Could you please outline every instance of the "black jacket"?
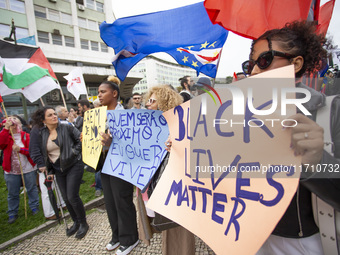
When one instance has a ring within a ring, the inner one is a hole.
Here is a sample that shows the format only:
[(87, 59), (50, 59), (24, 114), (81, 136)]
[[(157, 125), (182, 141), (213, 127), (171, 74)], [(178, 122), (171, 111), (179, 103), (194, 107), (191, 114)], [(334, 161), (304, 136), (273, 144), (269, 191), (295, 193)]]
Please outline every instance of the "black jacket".
[[(319, 232), (314, 220), (311, 199), (311, 191), (319, 197), (331, 205), (340, 212), (340, 170), (338, 167), (339, 172), (329, 171), (312, 174), (302, 174), (299, 187), (297, 192), (294, 196), (287, 210), (272, 233), (275, 235), (292, 238), (307, 237)], [(340, 98), (333, 101), (331, 112), (331, 132), (335, 150), (334, 157), (325, 151), (324, 152), (320, 164), (324, 164), (336, 166), (337, 163), (339, 167), (340, 165)], [(324, 107), (324, 96), (318, 92), (309, 88), (312, 94), (311, 100), (305, 106), (313, 115), (313, 119), (315, 120), (318, 108)], [(306, 86), (299, 84), (300, 87), (307, 88)]]
[[(81, 161), (81, 151), (82, 147), (80, 139), (80, 131), (72, 125), (67, 125), (59, 123), (57, 129), (57, 138), (60, 149), (60, 170), (63, 171), (67, 170), (79, 161)], [(39, 129), (41, 141), (41, 152), (36, 148), (30, 148), (31, 156), (34, 162), (41, 161), (41, 155), (49, 173), (54, 174), (54, 170), (51, 166), (51, 164), (48, 158), (47, 149), (47, 142), (49, 135), (49, 131), (47, 127), (43, 127)], [(37, 147), (39, 142), (31, 144)]]

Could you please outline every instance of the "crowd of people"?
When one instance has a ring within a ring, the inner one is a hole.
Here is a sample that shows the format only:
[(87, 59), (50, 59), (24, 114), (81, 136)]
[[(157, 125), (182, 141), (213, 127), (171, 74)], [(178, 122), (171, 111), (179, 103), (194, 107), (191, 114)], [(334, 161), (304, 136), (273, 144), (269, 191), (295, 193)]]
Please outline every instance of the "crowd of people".
[[(3, 151), (3, 166), (8, 193), (8, 223), (14, 223), (18, 216), (19, 197), (22, 169), (29, 200), (29, 206), (34, 215), (39, 209), (39, 200), (35, 174), (39, 173), (40, 187), (45, 179), (55, 179), (63, 199), (61, 203), (67, 207), (74, 224), (67, 230), (67, 236), (75, 235), (79, 240), (85, 236), (89, 228), (84, 207), (79, 193), (84, 167), (81, 157), (81, 136), (84, 113), (92, 107), (87, 100), (79, 100), (77, 107), (71, 107), (69, 112), (64, 106), (39, 108), (32, 116), (33, 126), (30, 134), (24, 131), (19, 116), (10, 116), (3, 124), (3, 129), (0, 134), (0, 147)], [(338, 94), (340, 85), (333, 75), (339, 76), (339, 70), (330, 70), (325, 73), (324, 90), (321, 85), (316, 89), (305, 85), (302, 76), (323, 69), (322, 60), (327, 58), (327, 53), (324, 48), (325, 38), (315, 33), (315, 24), (308, 22), (293, 22), (280, 29), (275, 29), (266, 32), (252, 43), (249, 59), (242, 64), (243, 74), (238, 74), (241, 79), (284, 66), (293, 65), (297, 80), (296, 87), (307, 89), (312, 93), (312, 99), (305, 106), (313, 114), (310, 118), (300, 113), (289, 118), (296, 120), (297, 125), (291, 128), (291, 147), (295, 154), (302, 156), (302, 166), (306, 164), (310, 165), (325, 164), (330, 165), (339, 164), (340, 150), (340, 121), (337, 114), (340, 106), (340, 100), (333, 101), (331, 116), (331, 128), (334, 156), (324, 150), (323, 130), (315, 121), (316, 112), (325, 105), (325, 95)], [(319, 229), (314, 219), (311, 197), (312, 192), (340, 212), (340, 180), (334, 173), (322, 175), (322, 180), (317, 174), (306, 171), (301, 178), (298, 188), (288, 208), (271, 235), (258, 252), (258, 254), (324, 254)], [(112, 141), (112, 137), (108, 131), (101, 133), (103, 148), (95, 176), (96, 190), (103, 191), (109, 223), (112, 231), (111, 241), (105, 246), (108, 251), (116, 250), (116, 254), (129, 254), (139, 242), (141, 228), (137, 222), (137, 212), (133, 200), (134, 185), (119, 178), (101, 172), (108, 149)], [(166, 111), (198, 95), (203, 91), (197, 88), (212, 84), (208, 78), (202, 76), (195, 84), (190, 76), (184, 76), (178, 80), (183, 90), (179, 93), (170, 85), (162, 85), (151, 88), (145, 96), (135, 92), (124, 106), (119, 102), (120, 94), (120, 80), (116, 77), (110, 76), (107, 81), (102, 82), (98, 88), (98, 97), (93, 107), (107, 106), (107, 110), (142, 109)], [(194, 235), (181, 225), (162, 232), (162, 254), (195, 254)], [(41, 190), (44, 214), (47, 219), (55, 219), (53, 211), (49, 206), (46, 191)], [(149, 199), (146, 194), (142, 194), (145, 202)], [(146, 222), (150, 223), (150, 218), (145, 218)], [(171, 153), (171, 146), (166, 149)]]

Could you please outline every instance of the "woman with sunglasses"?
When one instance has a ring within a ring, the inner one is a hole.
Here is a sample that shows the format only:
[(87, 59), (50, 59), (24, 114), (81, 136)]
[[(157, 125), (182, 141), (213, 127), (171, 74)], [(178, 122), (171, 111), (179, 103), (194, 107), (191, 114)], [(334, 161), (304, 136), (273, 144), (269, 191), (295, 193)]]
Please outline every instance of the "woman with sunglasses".
[[(181, 226), (162, 231), (162, 255), (172, 255), (183, 254), (190, 255), (195, 254), (195, 239), (193, 234)], [(151, 88), (145, 96), (146, 108), (150, 110), (156, 110), (167, 111), (182, 103), (183, 99), (174, 89), (167, 85), (163, 85), (157, 86)]]
[[(311, 196), (311, 191), (335, 208), (340, 211), (340, 180), (324, 173), (320, 180), (320, 173), (310, 173), (311, 167), (320, 164), (334, 165), (339, 164), (340, 150), (340, 133), (339, 104), (339, 99), (332, 105), (331, 124), (335, 149), (335, 158), (324, 150), (323, 129), (314, 121), (316, 111), (324, 105), (325, 96), (298, 81), (295, 86), (307, 89), (311, 92), (311, 100), (303, 105), (314, 115), (310, 118), (299, 113), (289, 118), (297, 120), (298, 125), (291, 128), (291, 146), (296, 155), (302, 155), (302, 164), (309, 164), (310, 168), (302, 173), (299, 187), (284, 215), (275, 228), (272, 234), (264, 244), (257, 254), (323, 254), (323, 250), (319, 230), (314, 220)], [(289, 65), (294, 65), (296, 78), (300, 78), (303, 74), (315, 71), (322, 68), (320, 62), (327, 57), (327, 53), (323, 46), (326, 40), (323, 36), (315, 34), (315, 24), (308, 22), (293, 22), (280, 29), (276, 29), (268, 31), (253, 41), (249, 60), (242, 64), (244, 74), (255, 75), (273, 69)]]
[[(129, 253), (137, 246), (139, 241), (138, 236), (136, 214), (136, 210), (133, 201), (133, 194), (134, 186), (130, 183), (117, 177), (102, 173), (101, 174), (101, 179), (107, 213), (112, 232), (112, 240), (107, 244), (106, 249), (110, 251), (117, 249), (116, 254), (125, 255)], [(117, 77), (109, 76), (108, 80), (101, 83), (98, 89), (98, 97), (102, 106), (107, 106), (107, 110), (124, 110), (124, 107), (118, 103), (119, 93), (119, 87), (120, 81)], [(107, 152), (112, 141), (112, 136), (108, 133), (101, 133), (102, 139), (102, 143), (105, 147), (102, 149)]]

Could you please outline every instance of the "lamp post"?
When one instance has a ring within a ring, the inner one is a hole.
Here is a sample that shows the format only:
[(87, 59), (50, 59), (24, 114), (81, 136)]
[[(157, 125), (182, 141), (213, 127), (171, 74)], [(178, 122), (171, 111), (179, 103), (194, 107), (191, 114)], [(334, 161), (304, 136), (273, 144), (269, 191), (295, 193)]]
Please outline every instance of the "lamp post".
[[(14, 23), (14, 19), (12, 19), (11, 23), (11, 30), (9, 36), (10, 37), (5, 37), (4, 40), (12, 42), (14, 41), (15, 45), (17, 45), (16, 36), (16, 31), (15, 33), (16, 28)], [(23, 108), (24, 116), (25, 120), (28, 121), (27, 104), (26, 98), (21, 93), (21, 99)], [(13, 35), (14, 39), (12, 37)]]

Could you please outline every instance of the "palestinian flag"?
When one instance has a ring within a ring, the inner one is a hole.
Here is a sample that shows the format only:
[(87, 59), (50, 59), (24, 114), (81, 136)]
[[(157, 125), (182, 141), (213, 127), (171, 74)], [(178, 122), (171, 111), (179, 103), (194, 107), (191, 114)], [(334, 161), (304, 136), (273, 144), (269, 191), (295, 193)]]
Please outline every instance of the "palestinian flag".
[(48, 61), (40, 48), (24, 45), (16, 45), (12, 43), (0, 40), (0, 94), (3, 96), (19, 92), (21, 93), (32, 103), (48, 92), (55, 89), (59, 89), (60, 87), (56, 82), (57, 79)]

